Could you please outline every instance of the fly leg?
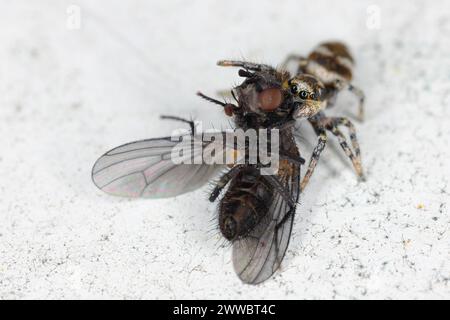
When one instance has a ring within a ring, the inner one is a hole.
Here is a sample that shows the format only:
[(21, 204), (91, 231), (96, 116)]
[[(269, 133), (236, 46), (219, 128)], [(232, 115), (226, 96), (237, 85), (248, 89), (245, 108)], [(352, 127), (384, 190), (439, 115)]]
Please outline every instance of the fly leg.
[(227, 172), (223, 175), (222, 175), (211, 193), (209, 197), (209, 202), (213, 202), (216, 200), (220, 193), (226, 186), (238, 173), (243, 167), (243, 165), (238, 165), (233, 167)]
[[(285, 160), (297, 166), (300, 166), (305, 164), (305, 159), (300, 156), (299, 156), (296, 158), (293, 157), (289, 155), (281, 154), (280, 152), (279, 157), (280, 160)], [(257, 163), (257, 168), (266, 168), (270, 167), (271, 164), (263, 164), (259, 163), (258, 165)], [(267, 155), (270, 157), (271, 154)]]
[(288, 212), (284, 215), (280, 222), (277, 223), (274, 228), (274, 240), (273, 240), (275, 244), (275, 255), (277, 263), (277, 264), (276, 268), (280, 267), (282, 259), (282, 256), (280, 260), (279, 251), (279, 244), (278, 235), (279, 229), (283, 227), (287, 220), (294, 217), (295, 213), (295, 206), (290, 208)]
[(195, 135), (195, 123), (193, 120), (189, 120), (179, 117), (175, 116), (161, 115), (160, 118), (164, 120), (173, 120), (186, 123), (190, 126), (192, 136), (193, 135)]
[(298, 156), (298, 158), (294, 158), (288, 155), (280, 154), (279, 156), (281, 160), (286, 160), (291, 163), (297, 165), (304, 165), (305, 161), (306, 160), (301, 157), (302, 156)]
[[(276, 225), (275, 227), (275, 231), (277, 234), (278, 229), (283, 226), (283, 225), (291, 216), (295, 214), (296, 202), (296, 200), (292, 199), (290, 195), (290, 190), (283, 186), (280, 182), (276, 177), (277, 176), (264, 176), (275, 189), (283, 198), (284, 202), (285, 200), (289, 207), (289, 210)], [(276, 234), (275, 236), (275, 240), (279, 239), (278, 238)]]
[(289, 210), (281, 220), (281, 221), (277, 223), (276, 228), (277, 230), (289, 219), (291, 215), (295, 214), (295, 205), (293, 208), (292, 206)]
[(359, 101), (357, 118), (360, 122), (364, 120), (364, 106), (365, 96), (362, 90), (348, 82), (337, 80), (334, 85), (338, 90), (347, 90), (354, 94), (358, 99)]
[(282, 185), (277, 176), (273, 175), (269, 175), (267, 176), (263, 176), (274, 188), (275, 191), (278, 192), (289, 207), (289, 209), (283, 217), (278, 221), (274, 227), (274, 239), (273, 239), (275, 247), (275, 255), (277, 263), (276, 269), (281, 265), (282, 256), (280, 260), (279, 251), (279, 240), (278, 233), (279, 229), (283, 227), (286, 222), (290, 219), (292, 219), (295, 214), (296, 205), (297, 199), (293, 199), (291, 196), (291, 190), (285, 186)]
[(296, 201), (296, 200), (291, 198), (290, 192), (286, 187), (282, 185), (277, 176), (273, 175), (267, 175), (263, 176), (266, 180), (275, 190), (277, 192), (282, 196), (283, 200), (287, 202), (290, 207), (295, 207)]
[(286, 222), (290, 219), (294, 217), (296, 207), (291, 205), (289, 210), (277, 224), (275, 225), (274, 230), (275, 253), (275, 254), (277, 262), (277, 269), (281, 264), (281, 260), (279, 256), (279, 252), (278, 235), (279, 229), (283, 227)]

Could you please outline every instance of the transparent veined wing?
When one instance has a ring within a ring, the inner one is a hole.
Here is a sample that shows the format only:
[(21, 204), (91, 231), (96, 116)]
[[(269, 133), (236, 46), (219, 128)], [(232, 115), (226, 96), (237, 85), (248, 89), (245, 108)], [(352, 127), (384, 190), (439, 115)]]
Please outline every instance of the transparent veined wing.
[[(143, 140), (125, 144), (107, 152), (97, 160), (92, 169), (92, 179), (95, 185), (106, 193), (119, 196), (153, 198), (173, 197), (196, 189), (202, 186), (226, 167), (222, 164), (206, 164), (201, 162), (202, 155), (207, 149), (215, 146), (216, 141), (203, 141), (200, 137), (188, 135), (175, 137), (167, 137)], [(191, 152), (185, 152), (177, 155), (176, 162), (172, 157), (174, 148), (189, 150)], [(221, 141), (218, 149), (225, 151), (225, 146)]]
[[(285, 255), (289, 242), (292, 229), (295, 211), (281, 195), (275, 191), (272, 203), (267, 214), (252, 231), (249, 235), (233, 242), (232, 255), (233, 265), (236, 273), (243, 282), (250, 284), (256, 284), (262, 282), (270, 277), (279, 267)], [(300, 192), (299, 186), (300, 180), (300, 165), (293, 164), (289, 164), (293, 170), (280, 170), (278, 175), (276, 176), (284, 187), (288, 190), (293, 200), (297, 203)]]

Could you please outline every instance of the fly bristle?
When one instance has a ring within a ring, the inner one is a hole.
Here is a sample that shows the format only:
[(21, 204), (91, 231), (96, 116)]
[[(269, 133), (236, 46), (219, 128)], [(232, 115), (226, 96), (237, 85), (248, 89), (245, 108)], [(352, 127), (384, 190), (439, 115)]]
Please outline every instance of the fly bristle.
[(218, 232), (217, 224), (216, 223), (212, 223), (214, 224), (211, 224), (209, 228), (206, 231), (207, 234), (210, 235), (211, 235), (211, 239), (216, 236), (217, 236)]
[(231, 247), (232, 244), (233, 243), (225, 238), (226, 237), (220, 236), (217, 240), (215, 244), (214, 243), (214, 248), (215, 246), (217, 250), (224, 248), (228, 248)]

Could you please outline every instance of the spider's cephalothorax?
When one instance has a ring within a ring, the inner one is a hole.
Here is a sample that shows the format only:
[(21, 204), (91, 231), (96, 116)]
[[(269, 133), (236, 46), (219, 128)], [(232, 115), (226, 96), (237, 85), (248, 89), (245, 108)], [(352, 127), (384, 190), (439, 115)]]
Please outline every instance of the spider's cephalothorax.
[(344, 90), (348, 90), (357, 96), (359, 100), (359, 106), (358, 117), (361, 121), (364, 115), (363, 111), (364, 95), (360, 89), (351, 84), (353, 74), (354, 60), (348, 49), (343, 43), (337, 42), (324, 42), (316, 47), (306, 58), (302, 56), (294, 55), (289, 55), (284, 64), (285, 68), (290, 61), (298, 61), (297, 75), (306, 74), (311, 75), (321, 82), (326, 89), (324, 93), (326, 97), (324, 97), (328, 102), (328, 106), (332, 106), (336, 99), (338, 92)]
[(283, 83), (283, 89), (290, 94), (290, 104), (293, 104), (295, 110), (293, 114), (293, 118), (308, 118), (316, 114), (320, 111), (325, 109), (327, 105), (326, 89), (320, 80), (310, 75), (305, 74), (301, 74), (288, 80)]

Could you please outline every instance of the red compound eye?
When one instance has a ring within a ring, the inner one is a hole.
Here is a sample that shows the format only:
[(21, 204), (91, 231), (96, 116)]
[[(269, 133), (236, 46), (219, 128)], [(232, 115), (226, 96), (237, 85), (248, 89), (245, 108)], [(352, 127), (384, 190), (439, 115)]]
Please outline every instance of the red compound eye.
[(264, 89), (261, 93), (260, 92), (258, 98), (260, 106), (260, 110), (261, 109), (265, 111), (272, 111), (278, 108), (281, 104), (283, 100), (283, 97), (281, 89), (275, 88)]

